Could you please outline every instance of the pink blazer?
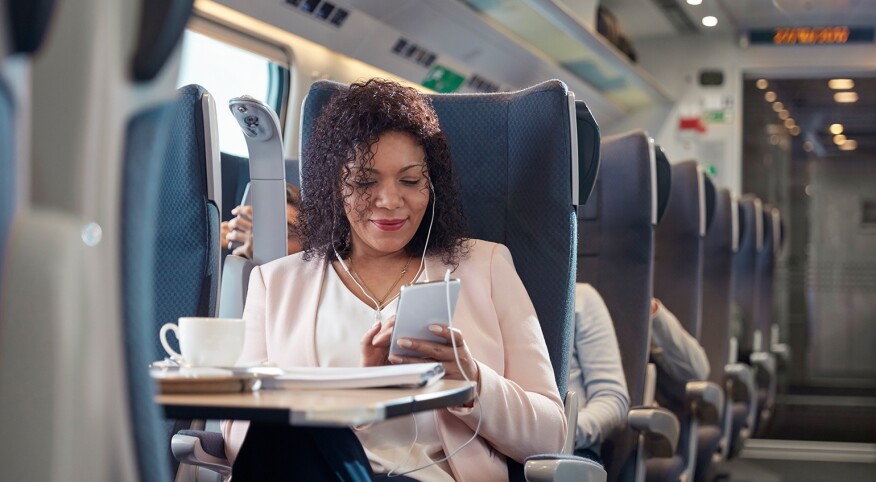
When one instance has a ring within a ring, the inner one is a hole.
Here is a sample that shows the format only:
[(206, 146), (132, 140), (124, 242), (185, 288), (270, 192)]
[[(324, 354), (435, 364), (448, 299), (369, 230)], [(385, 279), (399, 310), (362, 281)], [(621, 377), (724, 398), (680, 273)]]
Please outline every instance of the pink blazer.
[[(567, 430), (563, 407), (542, 333), (532, 303), (514, 267), (510, 252), (504, 245), (475, 240), (471, 245), (470, 256), (462, 261), (452, 276), (462, 281), (453, 323), (462, 333), (480, 369), (480, 402), (484, 410), (479, 437), (449, 460), (455, 479), (462, 481), (507, 481), (506, 456), (520, 462), (529, 455), (559, 452)], [(241, 361), (253, 362), (269, 360), (281, 366), (318, 366), (315, 350), (315, 324), (327, 263), (321, 260), (304, 261), (300, 253), (261, 266), (252, 271), (244, 314), (247, 324), (245, 346)], [(453, 407), (437, 412), (437, 432), (447, 454), (470, 439), (478, 422), (478, 408)], [(223, 421), (222, 426), (228, 458), (233, 461), (243, 441), (248, 425), (246, 421)], [(442, 278), (446, 267), (439, 259), (427, 258), (427, 273), (434, 279)]]

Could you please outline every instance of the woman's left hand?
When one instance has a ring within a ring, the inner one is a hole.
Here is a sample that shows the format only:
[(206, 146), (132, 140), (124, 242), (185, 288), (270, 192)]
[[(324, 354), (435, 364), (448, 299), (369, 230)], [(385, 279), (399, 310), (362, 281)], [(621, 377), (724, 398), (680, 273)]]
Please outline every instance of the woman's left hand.
[(457, 365), (451, 338), (453, 336), (458, 351), (459, 363), (469, 380), (475, 382), (479, 381), (479, 370), (477, 362), (472, 356), (461, 332), (455, 328), (451, 330), (447, 325), (434, 324), (429, 326), (429, 330), (434, 334), (446, 340), (446, 344), (437, 343), (424, 340), (404, 338), (397, 340), (398, 346), (413, 351), (421, 353), (424, 357), (394, 356), (389, 356), (389, 362), (393, 364), (401, 364), (420, 363), (432, 361), (443, 363), (445, 373), (444, 378), (460, 380), (464, 379)]

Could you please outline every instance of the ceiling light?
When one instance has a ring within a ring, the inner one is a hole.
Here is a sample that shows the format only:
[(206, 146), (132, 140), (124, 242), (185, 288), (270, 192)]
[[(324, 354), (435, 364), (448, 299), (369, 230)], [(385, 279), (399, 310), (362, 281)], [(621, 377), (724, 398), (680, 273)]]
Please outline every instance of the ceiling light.
[(848, 140), (842, 144), (838, 146), (840, 150), (847, 151), (852, 151), (856, 149), (857, 147), (857, 142), (854, 140)]
[(778, 112), (778, 116), (781, 120), (785, 120), (788, 119), (789, 115), (789, 113), (788, 111), (783, 109), (784, 110), (782, 110)]
[(756, 81), (756, 85), (758, 89), (763, 90), (765, 90), (768, 86), (769, 85), (767, 80), (765, 79), (760, 79)]
[(689, 5), (697, 6), (702, 4), (702, 0), (686, 0)]
[(833, 141), (836, 145), (841, 145), (847, 141), (847, 139), (845, 135), (841, 134), (838, 134), (834, 136)]
[(834, 94), (834, 100), (839, 103), (853, 103), (858, 101), (858, 94), (855, 92), (838, 92)]
[(846, 90), (854, 88), (854, 81), (851, 79), (831, 79), (828, 83), (829, 88), (836, 90)]
[(793, 127), (795, 124), (795, 123), (794, 119), (789, 117), (784, 122), (785, 127), (789, 129)]
[(779, 112), (783, 110), (784, 110), (784, 105), (780, 102), (774, 102), (772, 105), (772, 107), (775, 112)]
[(764, 95), (765, 100), (768, 102), (773, 102), (776, 100), (776, 96), (775, 92), (771, 91), (767, 91)]
[(707, 27), (713, 27), (717, 25), (718, 24), (718, 20), (716, 17), (712, 16), (707, 16), (702, 18), (702, 24)]
[(835, 135), (842, 134), (844, 130), (844, 126), (842, 124), (836, 123), (830, 125), (829, 130), (830, 133)]
[(801, 130), (799, 126), (795, 125), (790, 128), (790, 133), (794, 136), (798, 136), (801, 132)]

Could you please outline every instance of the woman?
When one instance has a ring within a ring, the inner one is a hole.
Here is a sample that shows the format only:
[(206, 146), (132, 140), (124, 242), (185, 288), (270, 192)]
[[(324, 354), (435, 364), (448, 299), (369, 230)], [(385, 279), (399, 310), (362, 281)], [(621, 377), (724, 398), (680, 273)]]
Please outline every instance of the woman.
[[(507, 480), (506, 456), (519, 461), (530, 455), (560, 450), (566, 431), (563, 407), (535, 310), (513, 266), (509, 250), (502, 245), (467, 239), (447, 142), (428, 99), (414, 89), (376, 78), (333, 96), (318, 118), (306, 151), (304, 197), (298, 221), (305, 251), (259, 267), (252, 272), (244, 316), (248, 325), (242, 362), (271, 361), (281, 366), (367, 366), (419, 362), (424, 359), (387, 356), (400, 285), (443, 277), (448, 268), (461, 280), (461, 290), (453, 318), (453, 334), (446, 325), (432, 325), (429, 329), (447, 340), (456, 337), (461, 368), (476, 385), (480, 402), (395, 419), (355, 430), (374, 473), (401, 472), (434, 463), (408, 475), (417, 480)], [(451, 346), (403, 338), (398, 345), (422, 353), (424, 358), (443, 363), (448, 379), (463, 379)], [(233, 461), (247, 428), (244, 422), (226, 422), (223, 427), (229, 458)], [(448, 461), (441, 460), (468, 441), (473, 434), (482, 416), (478, 437)], [(248, 458), (266, 446), (249, 450), (249, 439), (240, 453)]]

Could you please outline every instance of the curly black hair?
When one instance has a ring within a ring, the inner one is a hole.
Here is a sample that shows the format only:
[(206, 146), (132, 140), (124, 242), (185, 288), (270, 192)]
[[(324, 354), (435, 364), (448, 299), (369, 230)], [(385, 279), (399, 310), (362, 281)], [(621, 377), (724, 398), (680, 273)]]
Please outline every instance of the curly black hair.
[(453, 170), (450, 150), (430, 100), (418, 90), (384, 79), (372, 79), (353, 84), (333, 96), (317, 117), (312, 134), (303, 151), (302, 174), (303, 197), (298, 220), (303, 243), (305, 261), (315, 258), (335, 259), (335, 249), (341, 257), (348, 257), (351, 247), (351, 228), (343, 206), (354, 189), (367, 198), (368, 194), (356, 182), (364, 180), (366, 170), (373, 166), (372, 148), (383, 134), (393, 132), (408, 133), (425, 152), (426, 164), (424, 175), (432, 182), (435, 194), (430, 197), (423, 220), (405, 249), (410, 255), (419, 256), (423, 252), (434, 202), (435, 218), (426, 255), (440, 257), (444, 263), (456, 267), (468, 253), (466, 221), (460, 204), (457, 180)]

